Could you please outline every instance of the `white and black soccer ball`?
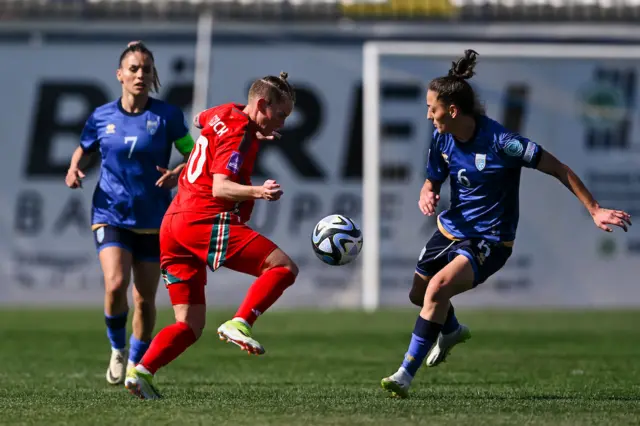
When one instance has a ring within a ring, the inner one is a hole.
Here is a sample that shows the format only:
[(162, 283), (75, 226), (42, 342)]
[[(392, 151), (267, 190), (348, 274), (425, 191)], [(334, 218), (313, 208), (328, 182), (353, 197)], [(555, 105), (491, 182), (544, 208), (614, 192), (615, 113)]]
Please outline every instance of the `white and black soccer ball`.
[(359, 254), (363, 243), (361, 230), (355, 222), (350, 218), (343, 215), (335, 214), (321, 219), (314, 228), (311, 237), (312, 247), (317, 257), (325, 263), (334, 266), (347, 264), (354, 260)]

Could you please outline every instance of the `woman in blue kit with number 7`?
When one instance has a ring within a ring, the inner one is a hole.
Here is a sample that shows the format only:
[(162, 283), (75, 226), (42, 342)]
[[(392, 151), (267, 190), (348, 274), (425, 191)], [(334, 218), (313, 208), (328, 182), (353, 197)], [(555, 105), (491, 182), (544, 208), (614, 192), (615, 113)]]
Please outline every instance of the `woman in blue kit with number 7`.
[[(111, 385), (124, 383), (127, 368), (132, 368), (142, 358), (150, 343), (156, 318), (155, 299), (160, 275), (159, 260), (159, 230), (164, 214), (171, 202), (171, 189), (175, 187), (184, 162), (172, 170), (168, 169), (173, 145), (187, 160), (194, 144), (182, 113), (179, 108), (149, 96), (151, 90), (157, 92), (160, 85), (152, 52), (141, 42), (131, 42), (121, 54), (116, 75), (122, 86), (122, 97), (97, 108), (88, 118), (81, 136), (80, 145), (73, 154), (65, 182), (71, 189), (80, 188), (85, 175), (78, 165), (82, 158), (98, 150), (101, 156), (101, 168), (99, 180), (94, 192), (92, 206), (92, 228), (105, 283), (104, 311), (108, 337), (112, 348), (106, 379)], [(127, 293), (133, 271), (133, 322), (127, 363), (126, 328), (129, 309)]]

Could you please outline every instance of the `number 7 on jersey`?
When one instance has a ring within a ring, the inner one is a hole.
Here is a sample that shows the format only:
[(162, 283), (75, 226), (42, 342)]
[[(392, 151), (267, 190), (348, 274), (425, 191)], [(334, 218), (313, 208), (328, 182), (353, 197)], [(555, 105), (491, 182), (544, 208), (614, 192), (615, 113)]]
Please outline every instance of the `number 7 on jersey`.
[(131, 156), (135, 147), (138, 137), (136, 136), (126, 136), (124, 139), (125, 146), (131, 142), (131, 147), (129, 153), (128, 158), (131, 158)]

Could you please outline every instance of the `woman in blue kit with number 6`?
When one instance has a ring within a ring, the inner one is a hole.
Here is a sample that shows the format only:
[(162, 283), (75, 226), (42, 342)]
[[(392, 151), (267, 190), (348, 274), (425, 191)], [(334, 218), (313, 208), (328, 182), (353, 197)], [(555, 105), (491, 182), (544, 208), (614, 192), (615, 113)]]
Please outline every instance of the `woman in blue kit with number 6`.
[[(78, 166), (82, 158), (99, 150), (101, 157), (100, 177), (93, 196), (92, 209), (92, 228), (105, 283), (104, 311), (108, 337), (112, 348), (106, 379), (111, 385), (124, 383), (127, 368), (131, 368), (142, 358), (150, 343), (156, 318), (155, 299), (160, 275), (159, 258), (159, 230), (164, 214), (172, 200), (170, 190), (175, 187), (184, 162), (171, 171), (168, 167), (173, 145), (187, 160), (194, 144), (180, 109), (148, 95), (151, 90), (158, 91), (160, 85), (152, 53), (142, 42), (131, 42), (121, 54), (116, 75), (122, 86), (122, 97), (97, 108), (89, 117), (82, 133), (80, 145), (73, 154), (65, 183), (72, 189), (79, 188), (85, 175)], [(127, 364), (126, 329), (129, 308), (127, 294), (132, 272), (134, 284), (133, 290), (134, 312)]]

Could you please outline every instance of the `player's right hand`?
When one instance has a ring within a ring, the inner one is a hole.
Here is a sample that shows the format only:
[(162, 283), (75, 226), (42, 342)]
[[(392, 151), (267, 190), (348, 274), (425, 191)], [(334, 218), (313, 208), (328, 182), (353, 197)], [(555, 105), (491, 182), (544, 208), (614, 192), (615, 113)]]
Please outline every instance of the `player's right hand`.
[(440, 195), (432, 191), (421, 191), (418, 205), (421, 211), (424, 215), (431, 216), (435, 214), (438, 203), (440, 199)]
[(80, 169), (74, 168), (76, 169), (69, 169), (65, 179), (65, 182), (68, 187), (73, 189), (82, 187), (82, 179), (86, 176)]
[(261, 198), (270, 201), (274, 201), (279, 199), (284, 192), (280, 189), (280, 185), (274, 180), (269, 179), (265, 181), (261, 187)]

